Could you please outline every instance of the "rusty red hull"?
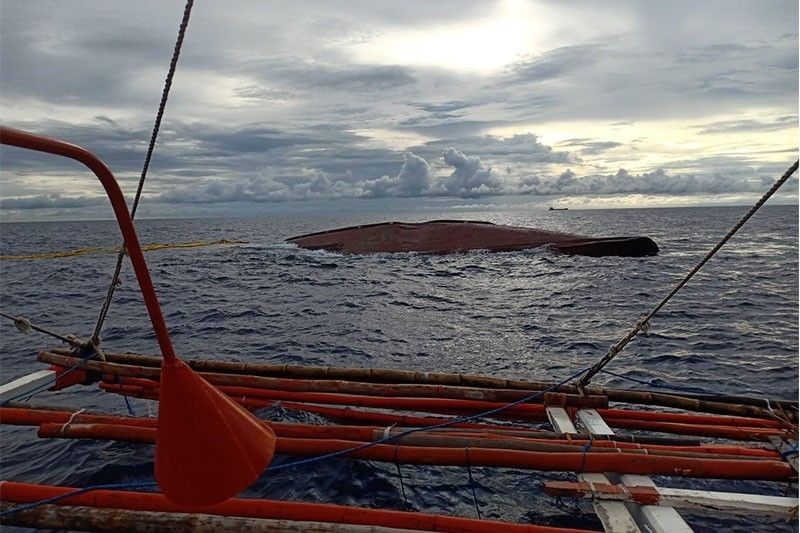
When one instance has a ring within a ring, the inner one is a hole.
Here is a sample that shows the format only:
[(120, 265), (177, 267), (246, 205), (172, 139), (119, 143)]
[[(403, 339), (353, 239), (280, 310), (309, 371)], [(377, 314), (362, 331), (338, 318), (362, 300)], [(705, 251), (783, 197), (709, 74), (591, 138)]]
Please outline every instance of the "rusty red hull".
[(594, 237), (529, 228), (497, 225), (488, 222), (439, 220), (420, 223), (388, 222), (337, 229), (292, 237), (286, 241), (307, 249), (320, 249), (348, 254), (412, 252), (436, 254), (465, 252), (471, 250), (486, 250), (494, 252), (515, 251), (546, 246), (560, 253), (598, 257), (607, 256), (641, 257), (658, 254), (658, 245), (648, 237)]

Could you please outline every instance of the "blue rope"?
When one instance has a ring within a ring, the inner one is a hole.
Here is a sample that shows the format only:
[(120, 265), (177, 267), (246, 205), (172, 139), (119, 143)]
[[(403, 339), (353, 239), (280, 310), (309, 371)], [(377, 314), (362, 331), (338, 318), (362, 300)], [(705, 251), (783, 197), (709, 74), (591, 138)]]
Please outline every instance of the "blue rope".
[[(404, 506), (404, 510), (409, 510), (410, 506), (407, 499), (404, 485), (404, 481), (401, 469), (399, 462), (395, 461), (396, 470), (400, 484), (401, 493), (403, 500)], [(396, 451), (395, 454), (396, 457)]]
[(393, 441), (412, 434), (447, 427), (455, 424), (472, 421), (488, 417), (524, 403), (532, 401), (551, 391), (556, 390), (579, 376), (586, 371), (588, 367), (575, 373), (561, 382), (546, 389), (500, 407), (472, 415), (457, 417), (435, 425), (409, 429), (383, 438), (350, 448), (288, 463), (268, 467), (265, 472), (273, 472), (285, 470), (334, 458), (343, 456), (388, 442)]
[(103, 484), (86, 487), (67, 493), (56, 496), (50, 498), (27, 504), (20, 505), (2, 512), (0, 512), (1, 517), (31, 509), (44, 505), (55, 503), (62, 500), (96, 490), (115, 489), (140, 489), (151, 488), (158, 485), (154, 482), (130, 483)]
[(695, 394), (712, 394), (703, 389), (696, 387), (684, 387), (673, 385), (663, 385), (655, 383), (652, 381), (643, 380), (620, 374), (604, 369), (600, 370), (600, 372), (622, 379), (656, 388), (671, 390)]
[(472, 475), (471, 464), (469, 457), (469, 446), (465, 447), (467, 463), (467, 470), (469, 485), (472, 493), (473, 501), (476, 512), (477, 517), (479, 520), (483, 518), (480, 510), (479, 502), (477, 498), (476, 490), (475, 485), (476, 485)]
[(132, 406), (127, 395), (124, 390), (124, 387), (121, 381), (120, 375), (116, 373), (116, 382), (119, 386), (120, 390), (125, 402), (129, 415), (136, 416)]
[(576, 473), (582, 473), (584, 469), (587, 455), (593, 444), (594, 436), (592, 433), (589, 433), (588, 440), (586, 444), (580, 448), (582, 453), (580, 466)]
[(787, 460), (789, 456), (796, 455), (794, 456), (798, 455), (798, 445), (794, 445), (794, 446), (788, 448), (782, 452), (780, 453), (781, 457), (785, 460)]

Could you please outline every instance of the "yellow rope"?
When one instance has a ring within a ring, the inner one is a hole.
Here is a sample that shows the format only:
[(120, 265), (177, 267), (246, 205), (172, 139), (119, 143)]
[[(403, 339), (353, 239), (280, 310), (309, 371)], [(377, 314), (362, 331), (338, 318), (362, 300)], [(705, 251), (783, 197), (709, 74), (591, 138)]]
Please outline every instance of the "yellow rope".
[[(110, 254), (117, 253), (119, 249), (118, 245), (113, 247), (90, 247), (64, 251), (44, 252), (31, 254), (9, 255), (0, 255), (0, 260), (26, 260), (53, 259), (98, 254)], [(217, 245), (247, 244), (247, 241), (222, 239), (211, 241), (198, 241), (182, 243), (153, 243), (141, 246), (143, 251), (153, 251), (165, 249), (180, 248), (193, 248)]]

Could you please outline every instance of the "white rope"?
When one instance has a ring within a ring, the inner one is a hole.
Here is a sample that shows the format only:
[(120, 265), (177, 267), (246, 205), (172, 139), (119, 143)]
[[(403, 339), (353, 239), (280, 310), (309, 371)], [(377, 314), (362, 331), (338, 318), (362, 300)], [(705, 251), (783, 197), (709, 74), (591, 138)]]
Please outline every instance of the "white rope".
[(60, 433), (61, 437), (65, 437), (65, 432), (69, 425), (73, 422), (77, 415), (86, 411), (86, 410), (87, 409), (84, 408), (72, 413), (68, 420), (61, 428)]

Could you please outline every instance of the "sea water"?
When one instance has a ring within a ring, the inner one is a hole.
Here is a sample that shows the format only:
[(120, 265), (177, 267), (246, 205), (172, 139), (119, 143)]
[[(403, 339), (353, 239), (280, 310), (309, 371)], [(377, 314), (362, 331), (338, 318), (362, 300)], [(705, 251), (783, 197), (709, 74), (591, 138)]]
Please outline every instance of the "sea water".
[[(487, 374), (511, 378), (559, 381), (594, 362), (680, 279), (747, 209), (742, 207), (547, 211), (519, 209), (391, 213), (392, 220), (471, 219), (601, 236), (648, 235), (662, 250), (656, 257), (636, 258), (558, 256), (545, 250), (493, 254), (482, 252), (435, 256), (411, 254), (352, 256), (299, 249), (283, 242), (287, 237), (313, 231), (386, 220), (386, 213), (288, 215), (241, 218), (143, 220), (137, 223), (142, 243), (230, 239), (248, 244), (154, 251), (146, 255), (177, 352), (182, 356), (255, 362), (389, 368)], [(767, 206), (651, 321), (652, 330), (628, 346), (608, 368), (629, 378), (709, 392), (797, 399), (798, 391), (798, 207)], [(244, 495), (475, 516), (475, 504), (465, 468), (401, 465), (405, 502), (394, 464), (338, 459), (263, 478)], [(116, 258), (107, 254), (32, 261), (0, 261), (2, 310), (55, 330), (85, 337), (92, 331)], [(0, 426), (2, 479), (73, 486), (151, 480), (153, 472), (153, 447), (127, 443), (37, 439), (35, 428)], [(574, 479), (571, 474), (539, 474), (509, 469), (472, 468), (476, 494), (483, 518), (578, 527), (598, 527), (590, 505), (567, 505), (541, 494), (544, 479)], [(0, 225), (0, 253), (19, 254), (118, 244), (118, 229), (113, 221), (9, 223)], [(159, 353), (133, 274), (127, 262), (102, 337), (107, 350)], [(37, 349), (58, 345), (53, 339), (19, 333), (9, 321), (0, 323), (0, 376), (4, 382), (44, 367), (35, 360)], [(92, 386), (39, 394), (34, 401), (127, 414), (124, 399)], [(697, 531), (797, 531), (797, 524), (758, 518), (753, 520), (683, 512)], [(664, 486), (796, 495), (796, 489), (773, 483), (656, 478)], [(324, 419), (278, 408), (259, 413), (272, 419), (325, 423)], [(131, 398), (133, 411), (140, 416), (156, 414), (155, 402)], [(620, 387), (645, 387), (601, 373), (594, 381)]]

